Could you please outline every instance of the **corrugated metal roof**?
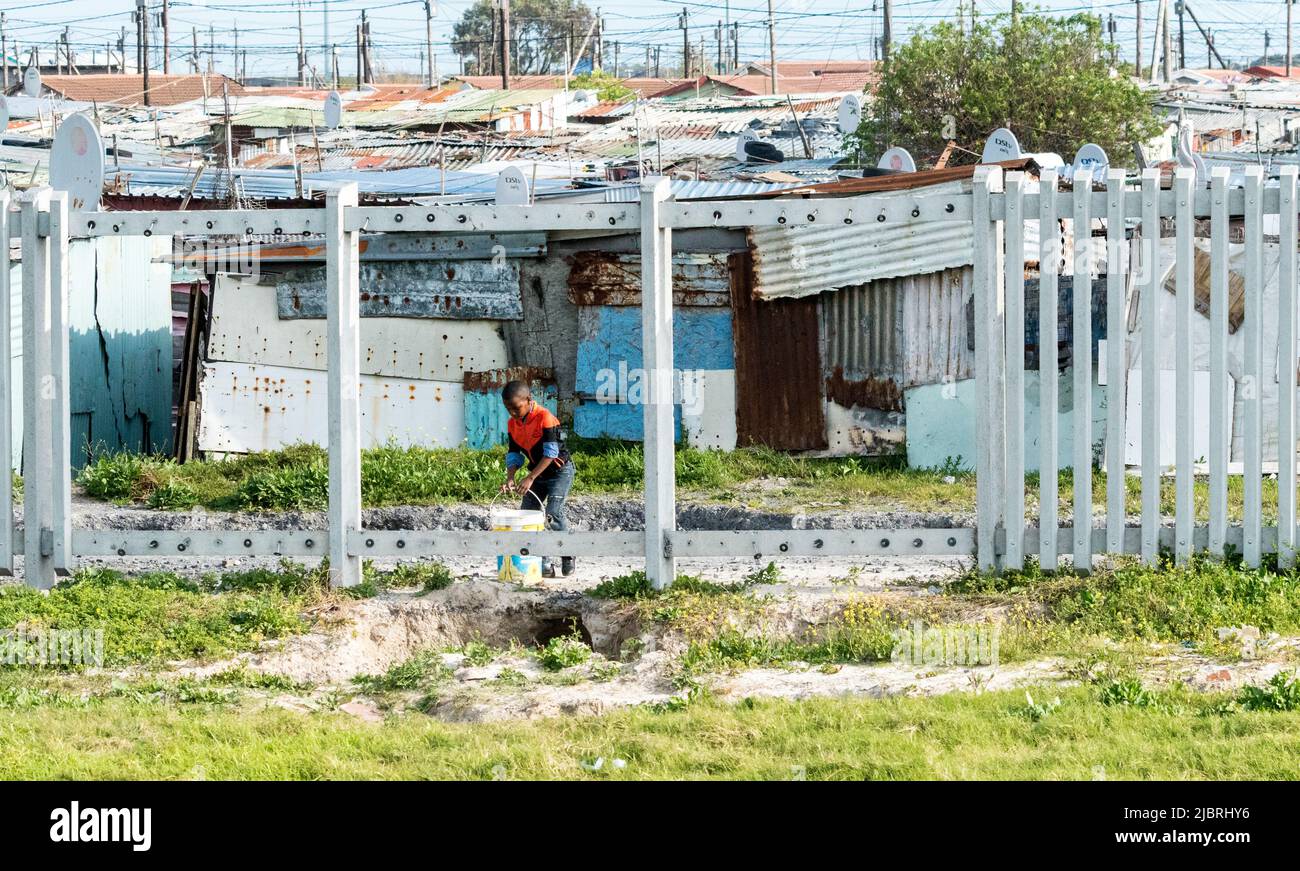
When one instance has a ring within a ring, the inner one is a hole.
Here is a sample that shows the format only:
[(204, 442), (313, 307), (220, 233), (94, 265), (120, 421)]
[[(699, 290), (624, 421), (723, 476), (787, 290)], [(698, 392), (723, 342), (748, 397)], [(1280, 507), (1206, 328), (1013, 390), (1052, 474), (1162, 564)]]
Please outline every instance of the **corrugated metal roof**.
[[(678, 200), (712, 199), (730, 197), (743, 197), (798, 186), (794, 183), (777, 183), (742, 181), (673, 180), (671, 184), (673, 196)], [(640, 185), (633, 184), (610, 187), (605, 190), (605, 202), (638, 202), (640, 198)]]
[[(883, 278), (931, 273), (973, 263), (973, 230), (969, 221), (940, 221), (876, 224), (870, 221), (852, 224), (824, 223), (795, 227), (752, 227), (746, 232), (755, 255), (755, 295), (768, 299), (800, 297)], [(951, 182), (926, 189), (935, 193), (970, 190), (967, 182)], [(897, 192), (877, 195), (882, 199), (905, 196)]]

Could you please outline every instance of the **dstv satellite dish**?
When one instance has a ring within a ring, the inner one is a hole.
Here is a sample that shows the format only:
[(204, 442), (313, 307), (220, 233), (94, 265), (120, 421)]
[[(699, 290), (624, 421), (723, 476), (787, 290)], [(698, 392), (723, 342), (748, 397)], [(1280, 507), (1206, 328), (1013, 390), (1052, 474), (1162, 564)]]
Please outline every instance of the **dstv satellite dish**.
[(7, 100), (4, 96), (0, 95), (0, 139), (2, 139), (7, 130), (10, 118), (10, 111)]
[(986, 141), (981, 158), (981, 163), (992, 163), (1020, 158), (1022, 153), (1016, 136), (1008, 129), (1004, 127), (993, 131)]
[(324, 118), (325, 126), (329, 129), (336, 129), (341, 122), (342, 106), (342, 102), (341, 95), (336, 91), (331, 91), (326, 98), (324, 106)]
[(857, 130), (861, 120), (862, 107), (860, 98), (854, 94), (849, 94), (842, 99), (838, 108), (838, 126), (841, 134), (847, 135)]
[(745, 129), (738, 135), (737, 140), (735, 157), (737, 161), (745, 162), (747, 159), (746, 143), (755, 141), (759, 138), (753, 129)]
[(77, 211), (98, 211), (103, 184), (105, 168), (104, 148), (99, 134), (91, 120), (83, 114), (72, 114), (64, 120), (56, 133), (51, 150), (49, 177), (51, 188), (68, 193), (70, 209)]
[(40, 71), (34, 67), (28, 67), (24, 73), (23, 84), (23, 90), (26, 95), (32, 97), (39, 97), (42, 85)]
[(916, 165), (914, 159), (906, 149), (899, 147), (892, 147), (883, 154), (878, 162), (877, 168), (906, 173), (916, 172)]
[(1076, 173), (1084, 169), (1091, 170), (1095, 176), (1104, 172), (1109, 165), (1108, 157), (1101, 147), (1093, 143), (1088, 143), (1081, 147), (1077, 152), (1073, 162), (1073, 172)]
[(521, 169), (512, 165), (501, 171), (498, 175), (496, 183), (495, 198), (496, 205), (527, 205), (530, 201), (530, 194), (528, 181)]

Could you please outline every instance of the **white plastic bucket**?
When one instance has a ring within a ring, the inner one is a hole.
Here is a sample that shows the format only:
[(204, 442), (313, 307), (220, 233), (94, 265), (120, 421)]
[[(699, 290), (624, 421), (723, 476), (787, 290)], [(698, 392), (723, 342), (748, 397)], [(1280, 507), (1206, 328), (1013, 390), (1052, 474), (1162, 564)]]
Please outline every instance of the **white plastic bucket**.
[[(544, 531), (546, 522), (544, 511), (500, 508), (493, 508), (490, 514), (490, 525), (493, 531)], [(530, 556), (516, 555), (498, 555), (497, 560), (498, 579), (518, 583), (540, 583), (542, 576), (542, 556)]]

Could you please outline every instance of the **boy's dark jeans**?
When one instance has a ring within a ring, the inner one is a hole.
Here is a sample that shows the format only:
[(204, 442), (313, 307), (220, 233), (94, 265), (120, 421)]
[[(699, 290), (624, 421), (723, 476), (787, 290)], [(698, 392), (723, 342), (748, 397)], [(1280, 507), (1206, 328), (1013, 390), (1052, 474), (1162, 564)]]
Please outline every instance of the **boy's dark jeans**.
[[(531, 488), (522, 498), (521, 509), (534, 510), (544, 508), (546, 515), (548, 528), (557, 531), (567, 531), (567, 525), (564, 515), (564, 503), (572, 487), (575, 476), (573, 462), (569, 461), (555, 474), (534, 481)], [(544, 557), (544, 565), (550, 565), (551, 557)]]

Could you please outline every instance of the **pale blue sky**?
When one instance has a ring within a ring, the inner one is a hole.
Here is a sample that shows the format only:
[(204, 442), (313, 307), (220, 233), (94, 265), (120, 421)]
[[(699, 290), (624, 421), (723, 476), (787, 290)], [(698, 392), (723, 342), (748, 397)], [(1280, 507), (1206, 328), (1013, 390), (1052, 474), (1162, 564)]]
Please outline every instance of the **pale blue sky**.
[[(291, 0), (240, 2), (236, 0), (179, 0), (171, 3), (173, 57), (190, 49), (192, 27), (198, 27), (201, 52), (207, 50), (209, 25), (214, 26), (218, 70), (231, 68), (235, 26), (239, 28), (239, 46), (248, 49), (249, 75), (291, 74), (296, 46), (296, 3)], [(607, 25), (606, 44), (620, 41), (624, 58), (633, 61), (644, 57), (644, 45), (661, 45), (664, 62), (679, 63), (681, 37), (676, 21), (683, 6), (689, 11), (694, 43), (702, 33), (711, 42), (715, 23), (726, 16), (741, 24), (741, 60), (767, 56), (766, 0), (675, 0), (589, 0), (589, 5), (601, 7)], [(424, 0), (305, 0), (304, 27), (313, 64), (319, 64), (324, 33), (324, 10), (328, 6), (332, 41), (339, 45), (342, 67), (350, 70), (355, 26), (361, 9), (367, 10), (380, 64), (385, 68), (416, 71), (424, 44)], [(880, 31), (880, 14), (873, 0), (774, 0), (779, 55), (788, 59), (869, 58)], [(7, 36), (25, 49), (35, 42), (46, 56), (65, 24), (78, 53), (100, 49), (126, 26), (128, 55), (134, 51), (133, 0), (0, 0)], [(1285, 0), (1189, 0), (1189, 6), (1215, 35), (1217, 48), (1231, 61), (1262, 55), (1265, 29), (1270, 32), (1275, 53), (1285, 44)], [(1135, 15), (1134, 0), (1040, 0), (1036, 5), (1053, 12), (1091, 11), (1116, 17), (1121, 57), (1132, 56)], [(955, 15), (960, 0), (895, 0), (895, 30), (901, 32)], [(471, 0), (447, 0), (436, 4), (434, 39), (443, 72), (457, 68), (448, 44), (452, 26)], [(1187, 51), (1193, 66), (1205, 65), (1205, 42), (1187, 19)], [(1148, 59), (1157, 0), (1143, 0), (1145, 55)], [(1011, 0), (975, 0), (981, 12), (1009, 12)], [(150, 9), (161, 8), (161, 0), (150, 0)], [(1300, 19), (1295, 30), (1300, 51)]]

